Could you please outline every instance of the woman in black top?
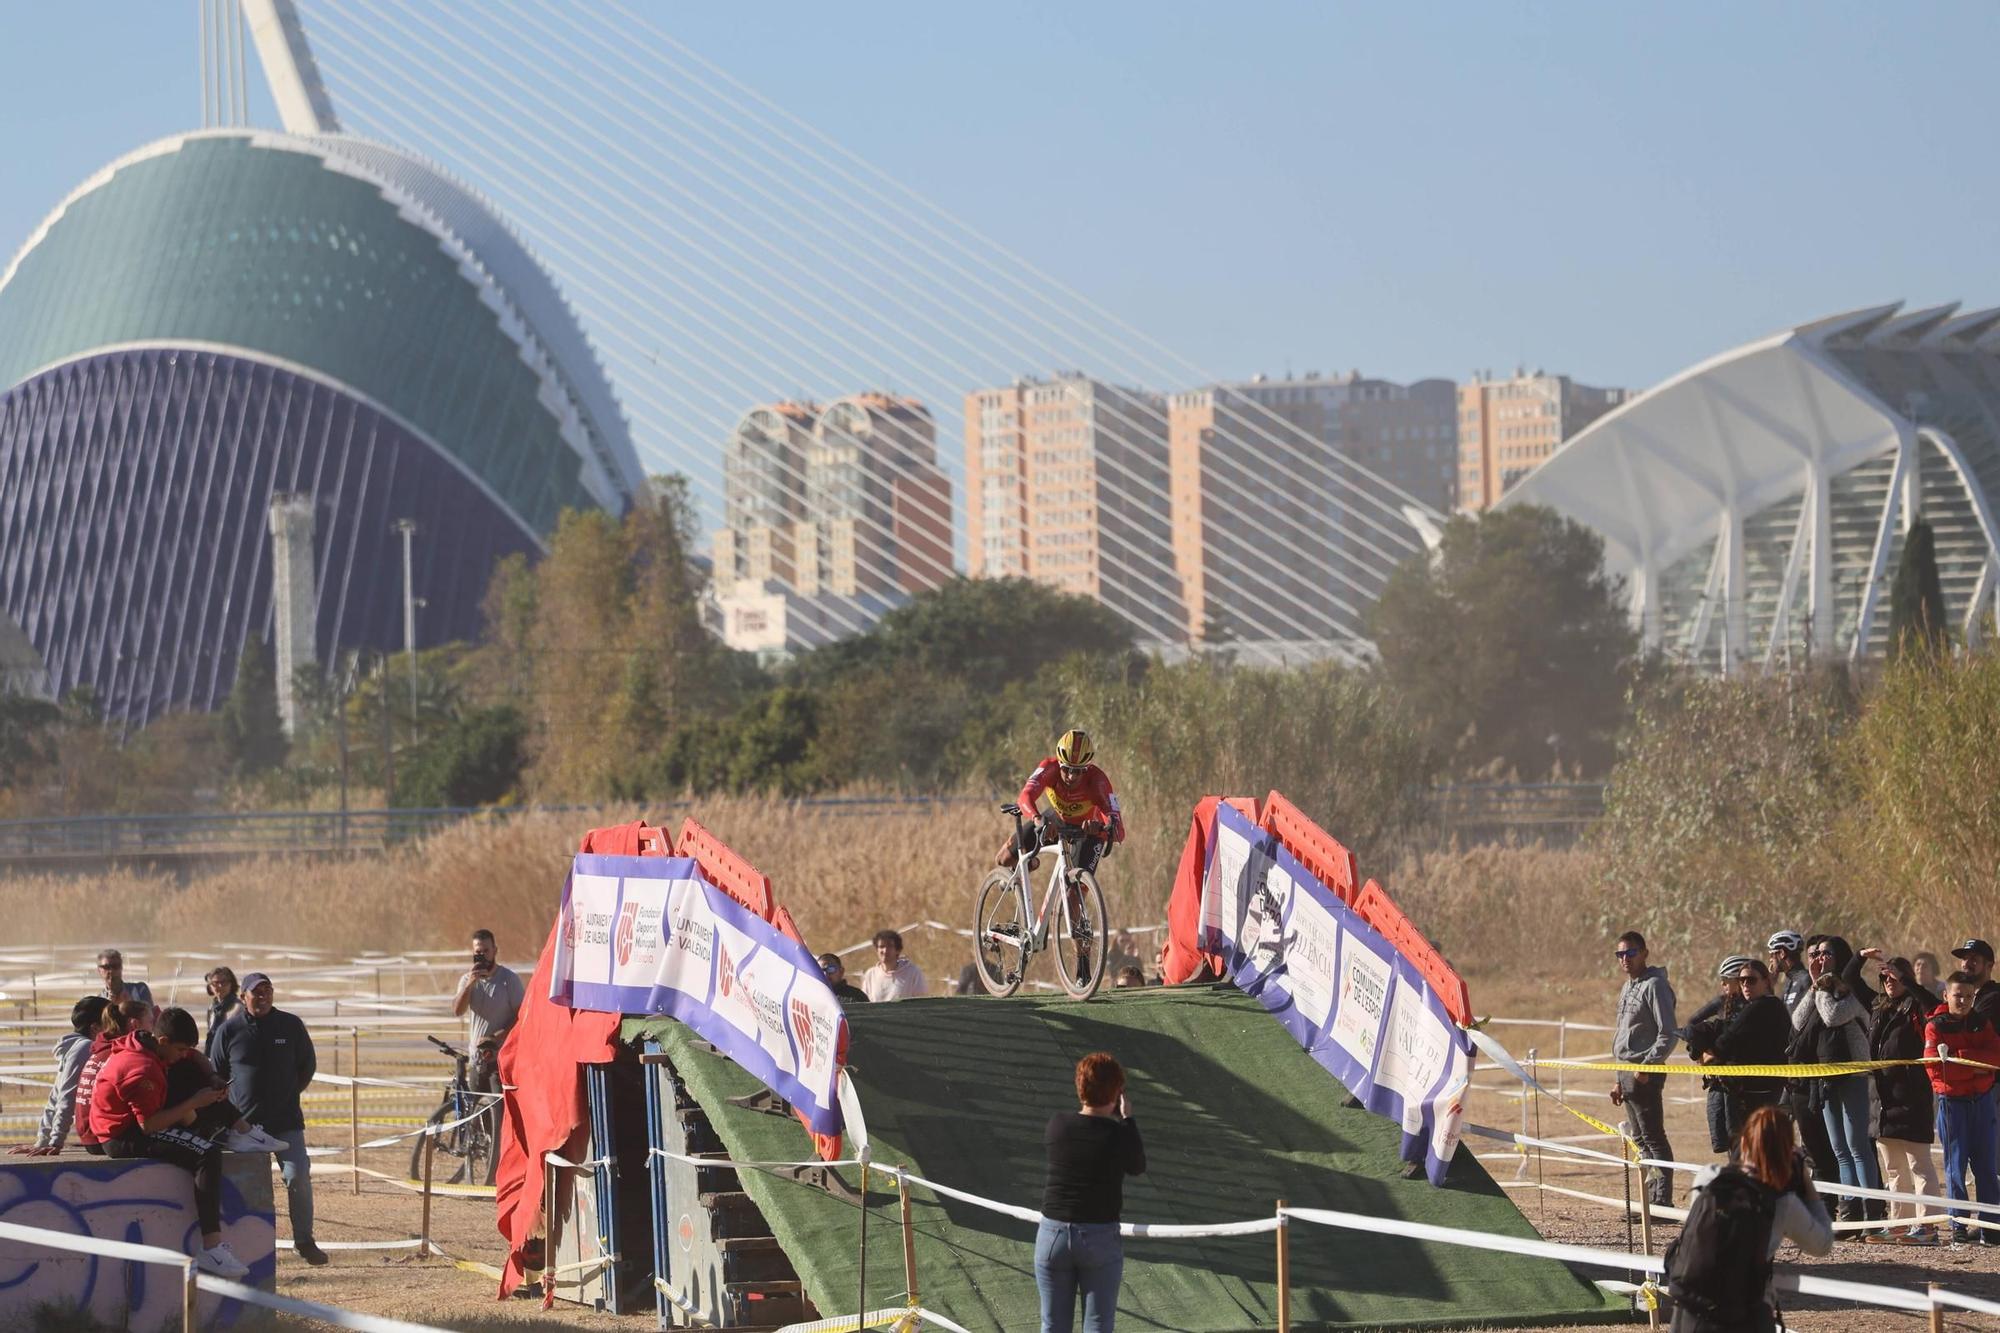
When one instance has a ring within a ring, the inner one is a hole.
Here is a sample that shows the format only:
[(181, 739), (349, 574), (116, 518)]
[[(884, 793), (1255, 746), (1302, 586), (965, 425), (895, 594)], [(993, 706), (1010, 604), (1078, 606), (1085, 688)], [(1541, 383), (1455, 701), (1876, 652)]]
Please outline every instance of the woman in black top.
[(1081, 1058), (1074, 1071), (1080, 1111), (1053, 1115), (1045, 1132), (1048, 1167), (1035, 1259), (1043, 1333), (1072, 1333), (1079, 1291), (1083, 1299), (1084, 1333), (1112, 1333), (1122, 1273), (1122, 1245), (1119, 1234), (1123, 1176), (1145, 1173), (1144, 1146), (1124, 1092), (1125, 1074), (1115, 1057), (1099, 1051)]

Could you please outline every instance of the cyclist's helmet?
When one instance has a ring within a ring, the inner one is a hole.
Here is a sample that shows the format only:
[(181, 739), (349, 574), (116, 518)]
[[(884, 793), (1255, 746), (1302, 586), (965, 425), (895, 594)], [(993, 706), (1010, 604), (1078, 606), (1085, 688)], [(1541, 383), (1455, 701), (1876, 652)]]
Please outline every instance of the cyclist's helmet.
[(1781, 930), (1772, 934), (1767, 941), (1767, 951), (1786, 950), (1797, 955), (1803, 950), (1804, 944), (1802, 936), (1797, 932), (1789, 930)]
[(1056, 744), (1056, 755), (1059, 765), (1066, 769), (1080, 769), (1092, 761), (1094, 750), (1088, 733), (1079, 729), (1071, 729), (1063, 734)]

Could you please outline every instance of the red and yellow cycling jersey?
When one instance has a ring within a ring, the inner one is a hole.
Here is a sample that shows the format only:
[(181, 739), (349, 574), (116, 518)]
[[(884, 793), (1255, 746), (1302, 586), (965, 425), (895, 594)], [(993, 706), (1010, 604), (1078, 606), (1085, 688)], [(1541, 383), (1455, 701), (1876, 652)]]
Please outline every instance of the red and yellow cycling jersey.
[(1110, 824), (1113, 842), (1123, 842), (1125, 834), (1118, 800), (1107, 775), (1094, 764), (1085, 765), (1074, 777), (1065, 776), (1058, 759), (1051, 755), (1039, 763), (1030, 775), (1020, 793), (1018, 802), (1025, 814), (1035, 811), (1039, 799), (1046, 794), (1050, 806), (1059, 817), (1071, 825), (1079, 825), (1095, 817)]

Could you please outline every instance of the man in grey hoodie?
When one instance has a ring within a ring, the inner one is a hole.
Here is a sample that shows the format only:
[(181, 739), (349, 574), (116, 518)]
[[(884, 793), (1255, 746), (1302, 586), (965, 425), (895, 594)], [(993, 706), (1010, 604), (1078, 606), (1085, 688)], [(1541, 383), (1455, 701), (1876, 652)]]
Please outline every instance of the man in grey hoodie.
[[(1618, 937), (1614, 952), (1625, 980), (1619, 996), (1613, 1045), (1614, 1060), (1624, 1063), (1663, 1064), (1676, 1044), (1676, 999), (1663, 967), (1649, 967), (1647, 946), (1641, 933), (1629, 930)], [(1628, 1128), (1643, 1157), (1671, 1161), (1672, 1151), (1664, 1126), (1664, 1074), (1620, 1073), (1610, 1096), (1613, 1104), (1626, 1108)], [(1654, 1168), (1645, 1176), (1648, 1203), (1672, 1207), (1673, 1181), (1670, 1171)]]
[(23, 1155), (57, 1155), (63, 1150), (74, 1122), (78, 1081), (90, 1050), (92, 1037), (109, 1002), (104, 995), (92, 995), (79, 1000), (72, 1010), (72, 1031), (63, 1035), (54, 1048), (57, 1070), (56, 1081), (50, 1092), (34, 1144), (10, 1150)]

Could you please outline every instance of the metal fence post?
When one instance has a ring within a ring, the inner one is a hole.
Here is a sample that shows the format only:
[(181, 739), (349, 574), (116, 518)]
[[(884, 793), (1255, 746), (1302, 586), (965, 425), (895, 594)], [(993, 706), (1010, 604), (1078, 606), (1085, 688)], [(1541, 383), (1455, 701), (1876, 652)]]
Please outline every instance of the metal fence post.
[(351, 1031), (350, 1129), (351, 1168), (352, 1193), (358, 1195), (360, 1191), (361, 1175), (359, 1122), (360, 1067), (359, 1062), (359, 1032), (358, 1027)]
[(1285, 1213), (1286, 1201), (1280, 1198), (1276, 1205), (1277, 1228), (1276, 1232), (1277, 1278), (1277, 1326), (1280, 1333), (1290, 1333), (1290, 1299), (1289, 1295), (1290, 1275), (1288, 1232), (1288, 1219)]
[(1535, 1171), (1541, 1218), (1546, 1222), (1547, 1197), (1544, 1179), (1544, 1157), (1542, 1143), (1542, 1127), (1540, 1109), (1540, 1084), (1537, 1048), (1530, 1048), (1528, 1055), (1529, 1064), (1535, 1071), (1535, 1079), (1530, 1098), (1533, 1110), (1533, 1126)]
[(904, 1253), (907, 1295), (910, 1305), (915, 1306), (920, 1301), (919, 1284), (915, 1258), (913, 1221), (906, 1172), (899, 1166), (897, 1174)]
[(436, 1135), (426, 1132), (423, 1137), (422, 1174), (422, 1197), (419, 1257), (427, 1257), (432, 1251), (431, 1239), (433, 1160)]

